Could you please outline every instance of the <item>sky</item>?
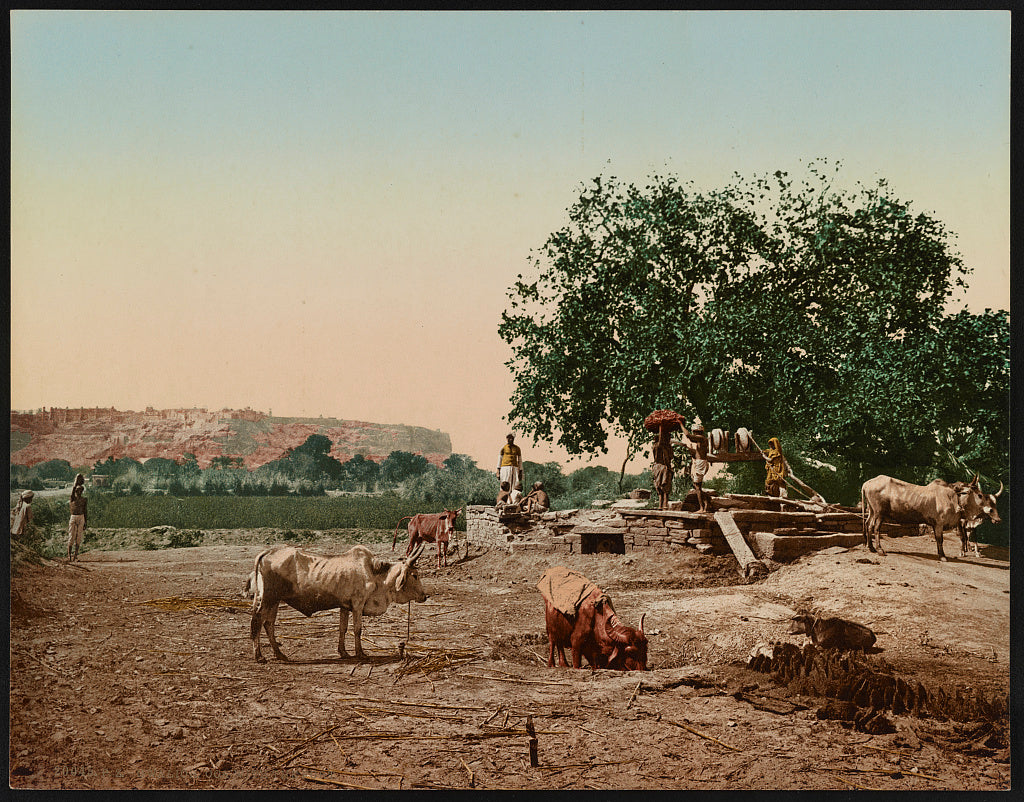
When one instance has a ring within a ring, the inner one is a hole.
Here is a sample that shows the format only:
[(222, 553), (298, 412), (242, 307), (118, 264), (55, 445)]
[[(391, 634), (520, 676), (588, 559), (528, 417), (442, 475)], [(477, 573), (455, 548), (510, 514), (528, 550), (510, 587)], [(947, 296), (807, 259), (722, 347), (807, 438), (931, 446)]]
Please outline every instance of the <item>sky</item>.
[[(886, 178), (897, 197), (936, 217), (957, 235), (955, 246), (973, 272), (953, 307), (1009, 309), (1010, 14), (1006, 11), (756, 12), (204, 12), (11, 11), (11, 407), (21, 410), (55, 407), (254, 408), (282, 416), (317, 416), (421, 426), (450, 433), (453, 449), (492, 469), (506, 433), (513, 382), (497, 327), (517, 274), (531, 275), (530, 253), (561, 225), (582, 184), (601, 174), (641, 183), (651, 173), (672, 174), (706, 189), (780, 169), (795, 174), (816, 157), (841, 162), (849, 187)], [(625, 442), (612, 437), (607, 453), (577, 458), (520, 434), (525, 460), (620, 468)]]

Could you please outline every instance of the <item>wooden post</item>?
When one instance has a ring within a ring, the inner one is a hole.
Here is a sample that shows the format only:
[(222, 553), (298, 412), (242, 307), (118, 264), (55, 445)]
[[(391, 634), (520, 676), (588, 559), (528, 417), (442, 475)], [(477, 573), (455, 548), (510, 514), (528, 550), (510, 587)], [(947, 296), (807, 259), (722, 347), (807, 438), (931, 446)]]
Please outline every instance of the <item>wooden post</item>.
[(538, 742), (534, 725), (532, 719), (532, 715), (528, 715), (526, 721), (526, 728), (530, 737), (529, 741), (530, 767), (539, 767), (538, 748)]
[(765, 565), (755, 557), (734, 520), (731, 513), (726, 510), (721, 510), (714, 513), (714, 517), (719, 526), (739, 564), (743, 576), (748, 577), (752, 571), (767, 573)]

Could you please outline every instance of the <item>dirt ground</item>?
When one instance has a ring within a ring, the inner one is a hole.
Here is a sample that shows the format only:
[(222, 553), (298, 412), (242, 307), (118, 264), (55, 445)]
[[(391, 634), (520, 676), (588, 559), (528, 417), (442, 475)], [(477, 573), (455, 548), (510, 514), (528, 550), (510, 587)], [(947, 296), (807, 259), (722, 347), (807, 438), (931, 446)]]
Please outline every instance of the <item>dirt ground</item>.
[[(779, 639), (803, 645), (805, 636), (787, 634), (789, 617), (802, 610), (854, 619), (876, 630), (881, 659), (904, 677), (952, 692), (958, 684), (1005, 695), (1009, 686), (1009, 567), (1007, 550), (985, 546), (982, 557), (939, 563), (930, 537), (889, 540), (885, 558), (860, 548), (820, 551), (744, 585), (731, 557), (703, 556), (686, 547), (622, 555), (515, 555), (471, 550), (467, 560), (436, 570), (432, 545), (420, 563), (428, 602), (398, 607), (363, 623), (368, 660), (337, 658), (337, 612), (308, 617), (282, 606), (277, 633), (291, 662), (254, 663), (250, 641), (248, 602), (239, 595), (260, 543), (146, 551), (86, 551), (79, 564), (24, 565), (11, 579), (10, 784), (16, 788), (116, 789), (438, 788), (517, 789), (772, 789), (1003, 790), (1011, 788), (1007, 721), (991, 727), (892, 715), (896, 733), (874, 736), (815, 716), (826, 700), (789, 695), (768, 676), (745, 667), (752, 646)], [(622, 621), (635, 626), (644, 612), (651, 670), (646, 673), (548, 668), (542, 599), (535, 586), (544, 569), (557, 563), (580, 571), (608, 592)], [(530, 767), (527, 717), (536, 729), (538, 766)], [(329, 534), (309, 550), (334, 553)], [(409, 641), (401, 660), (398, 642)]]

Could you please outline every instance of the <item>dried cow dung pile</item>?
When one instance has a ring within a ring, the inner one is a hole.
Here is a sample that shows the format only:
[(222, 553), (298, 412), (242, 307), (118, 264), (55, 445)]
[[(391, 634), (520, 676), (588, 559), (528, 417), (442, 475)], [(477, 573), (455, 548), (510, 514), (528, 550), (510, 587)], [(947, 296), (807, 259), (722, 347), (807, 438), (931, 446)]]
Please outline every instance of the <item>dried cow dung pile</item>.
[[(877, 711), (890, 710), (895, 714), (907, 714), (922, 718), (959, 721), (1004, 721), (1008, 716), (1009, 698), (996, 693), (989, 698), (975, 690), (958, 686), (951, 693), (941, 688), (929, 691), (919, 682), (911, 683), (896, 675), (888, 664), (859, 653), (819, 649), (809, 644), (802, 649), (791, 643), (774, 643), (770, 648), (757, 649), (748, 664), (751, 669), (772, 675), (775, 680), (795, 693), (824, 697), (853, 705), (857, 708)], [(851, 710), (832, 706), (839, 712)], [(841, 720), (853, 720), (855, 714)]]

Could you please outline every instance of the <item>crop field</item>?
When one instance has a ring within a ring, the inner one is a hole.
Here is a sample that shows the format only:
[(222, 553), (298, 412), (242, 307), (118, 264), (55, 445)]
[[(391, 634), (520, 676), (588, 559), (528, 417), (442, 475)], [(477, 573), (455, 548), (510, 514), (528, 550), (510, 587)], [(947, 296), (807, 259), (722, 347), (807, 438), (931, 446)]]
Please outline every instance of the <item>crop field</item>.
[[(418, 504), (390, 494), (375, 496), (308, 497), (266, 496), (245, 497), (231, 496), (190, 496), (180, 498), (166, 495), (120, 496), (92, 493), (89, 497), (89, 526), (101, 528), (148, 528), (156, 526), (170, 526), (181, 529), (277, 528), (294, 530), (361, 529), (393, 529), (403, 517), (422, 512), (439, 512), (440, 506)], [(52, 524), (67, 525), (67, 497), (54, 496), (35, 500), (33, 505), (36, 522), (43, 525)], [(456, 522), (456, 529), (465, 530), (465, 518), (463, 514)]]

